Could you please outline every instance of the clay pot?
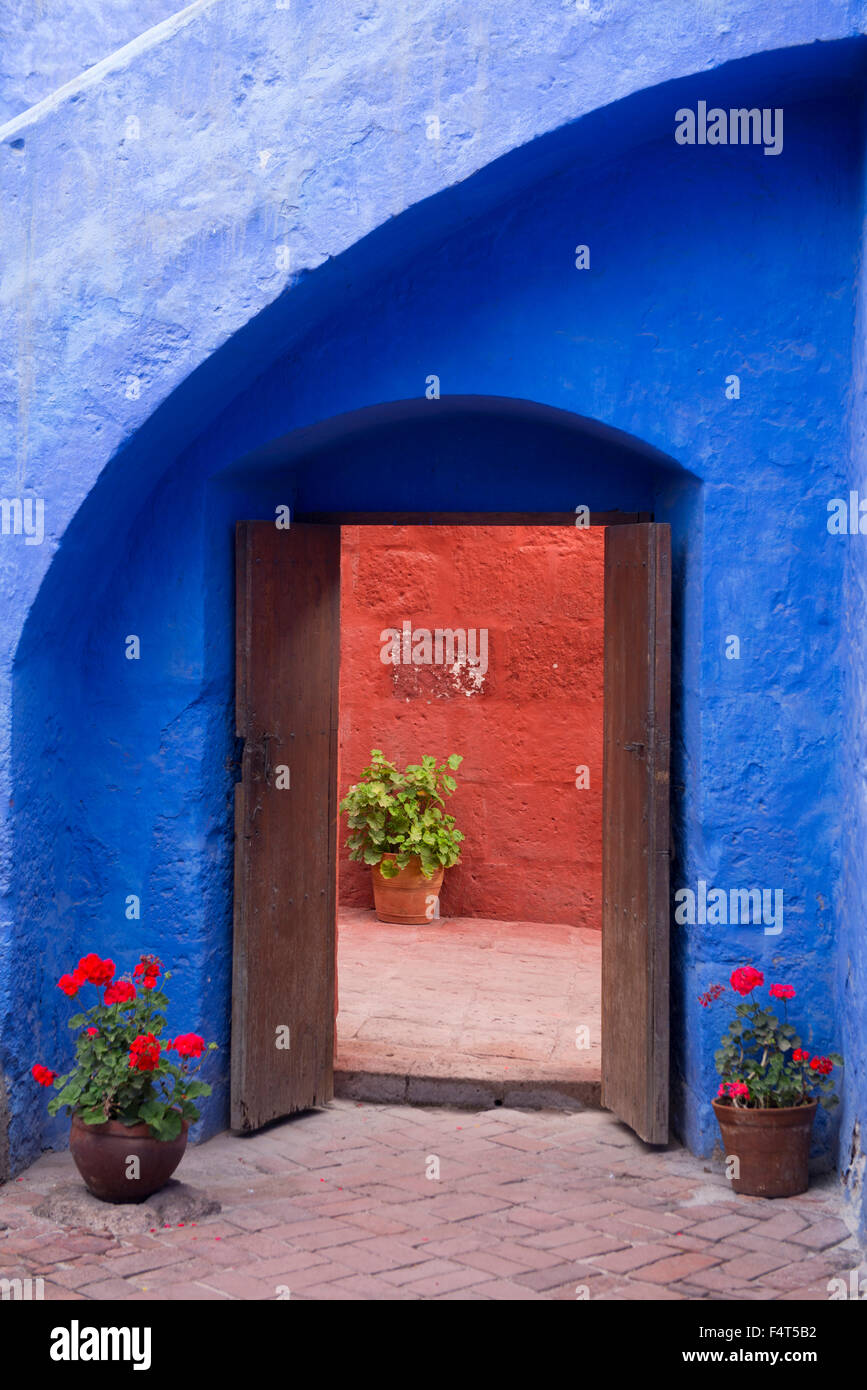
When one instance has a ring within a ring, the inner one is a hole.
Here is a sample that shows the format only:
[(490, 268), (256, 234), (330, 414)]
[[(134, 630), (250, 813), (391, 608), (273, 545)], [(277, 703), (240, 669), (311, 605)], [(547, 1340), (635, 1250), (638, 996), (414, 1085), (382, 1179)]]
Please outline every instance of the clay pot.
[(739, 1158), (739, 1176), (731, 1179), (732, 1186), (737, 1193), (771, 1198), (794, 1196), (806, 1191), (809, 1184), (809, 1157), (812, 1128), (817, 1108), (817, 1100), (801, 1106), (773, 1109), (744, 1109), (712, 1101), (720, 1129), (726, 1158)]
[[(70, 1152), (88, 1190), (98, 1199), (112, 1203), (135, 1203), (143, 1201), (164, 1186), (177, 1168), (186, 1148), (189, 1123), (184, 1119), (181, 1132), (174, 1141), (157, 1140), (148, 1125), (143, 1123), (127, 1126), (114, 1119), (99, 1125), (85, 1125), (77, 1115), (72, 1117), (70, 1136)], [(127, 1177), (129, 1158), (134, 1155), (139, 1159), (139, 1178)]]
[[(372, 875), (376, 915), (379, 921), (400, 924), (430, 925), (434, 918), (434, 900), (438, 895), (445, 873), (441, 866), (431, 878), (426, 878), (422, 872), (419, 858), (415, 856), (395, 877), (386, 878), (381, 874), (379, 864), (372, 866)], [(395, 860), (395, 854), (385, 854), (383, 860)]]

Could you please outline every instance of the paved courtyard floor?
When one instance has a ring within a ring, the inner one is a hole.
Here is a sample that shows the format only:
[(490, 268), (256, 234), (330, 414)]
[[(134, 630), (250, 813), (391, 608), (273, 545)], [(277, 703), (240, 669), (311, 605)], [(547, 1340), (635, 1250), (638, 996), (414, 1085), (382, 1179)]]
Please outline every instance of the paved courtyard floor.
[(416, 927), (380, 923), (372, 911), (340, 908), (338, 938), (337, 1090), (340, 1095), (358, 1099), (484, 1104), (499, 1100), (505, 1104), (599, 1103), (600, 1055), (601, 932), (567, 925), (454, 918)]
[(227, 1133), (188, 1151), (177, 1176), (222, 1203), (214, 1216), (118, 1236), (86, 1228), (66, 1228), (34, 1215), (34, 1208), (76, 1176), (68, 1153), (45, 1155), (22, 1176), (0, 1188), (0, 1278), (42, 1277), (47, 1300), (273, 1300), (480, 1300), (827, 1299), (829, 1278), (859, 1268), (859, 1250), (847, 1227), (836, 1178), (823, 1178), (802, 1197), (778, 1202), (734, 1196), (716, 1164), (699, 1161), (678, 1148), (651, 1150), (604, 1111), (560, 1113), (492, 1108), (479, 1112), (369, 1104), (342, 1100), (244, 1139)]

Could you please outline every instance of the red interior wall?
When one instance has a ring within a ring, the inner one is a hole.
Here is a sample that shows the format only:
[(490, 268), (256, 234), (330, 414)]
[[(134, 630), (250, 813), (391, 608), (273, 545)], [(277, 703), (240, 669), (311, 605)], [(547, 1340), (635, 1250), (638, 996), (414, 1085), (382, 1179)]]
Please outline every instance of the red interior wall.
[[(465, 835), (461, 864), (447, 871), (441, 896), (441, 915), (601, 925), (602, 734), (603, 703), (603, 530), (536, 526), (368, 526), (343, 528), (342, 546), (340, 718), (340, 796), (357, 779), (375, 747), (401, 766), (433, 753), (440, 761), (453, 752), (463, 754), (457, 790), (447, 806)], [(488, 669), (479, 689), (466, 673), (458, 680), (441, 666), (383, 665), (380, 632), (400, 628), (406, 619), (416, 628), (488, 629)], [(339, 900), (344, 905), (373, 906), (369, 868), (347, 861), (345, 817), (340, 817)], [(576, 789), (576, 767), (589, 767), (590, 789)]]

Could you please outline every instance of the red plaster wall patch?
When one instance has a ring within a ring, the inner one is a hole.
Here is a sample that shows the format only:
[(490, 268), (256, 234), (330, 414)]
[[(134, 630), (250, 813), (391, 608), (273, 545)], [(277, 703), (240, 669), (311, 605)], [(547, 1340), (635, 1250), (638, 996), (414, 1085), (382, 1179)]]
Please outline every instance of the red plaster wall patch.
[[(378, 747), (400, 764), (415, 761), (423, 754), (463, 754), (458, 790), (449, 805), (466, 837), (461, 864), (447, 873), (441, 899), (442, 914), (600, 926), (604, 532), (600, 529), (539, 527), (386, 526), (344, 528), (342, 546), (340, 721), (340, 796)], [(346, 861), (344, 821), (340, 826), (339, 901), (356, 907), (373, 905), (368, 869)], [(578, 767), (587, 767), (590, 786), (578, 788)]]

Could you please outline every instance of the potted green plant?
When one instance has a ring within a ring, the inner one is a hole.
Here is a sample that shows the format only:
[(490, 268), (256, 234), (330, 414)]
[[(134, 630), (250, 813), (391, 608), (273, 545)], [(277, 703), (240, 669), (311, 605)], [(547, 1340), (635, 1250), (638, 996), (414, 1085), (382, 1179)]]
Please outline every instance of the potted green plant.
[(87, 985), (97, 989), (97, 1003), (69, 1019), (69, 1027), (81, 1030), (77, 1040), (75, 1065), (63, 1076), (38, 1063), (31, 1069), (35, 1082), (58, 1091), (47, 1107), (53, 1116), (63, 1107), (71, 1117), (70, 1152), (86, 1185), (94, 1196), (108, 1202), (140, 1202), (166, 1185), (185, 1151), (189, 1123), (200, 1117), (194, 1101), (211, 1093), (211, 1086), (195, 1078), (204, 1052), (217, 1048), (192, 1032), (161, 1042), (168, 1000), (160, 983), (161, 963), (155, 956), (143, 955), (131, 975), (116, 979), (114, 963), (91, 953), (82, 958), (73, 973), (61, 976), (57, 986), (72, 999)]
[[(760, 1002), (754, 992), (764, 985), (764, 974), (750, 965), (734, 970), (729, 985), (742, 999), (715, 1055), (716, 1067), (722, 1079), (716, 1099), (711, 1102), (721, 1131), (727, 1163), (735, 1159), (730, 1176), (735, 1192), (762, 1197), (789, 1197), (806, 1191), (809, 1184), (809, 1156), (812, 1128), (819, 1102), (829, 1110), (837, 1103), (830, 1072), (844, 1064), (839, 1054), (811, 1055), (787, 1017), (788, 1001), (796, 996), (792, 984), (771, 984), (769, 998), (783, 1002), (784, 1016), (782, 1022), (773, 1008)], [(716, 983), (699, 999), (704, 1008), (710, 1006), (726, 989)]]
[(458, 768), (463, 758), (455, 753), (440, 764), (430, 755), (400, 771), (385, 758), (381, 750), (371, 751), (371, 762), (340, 804), (340, 810), (347, 815), (350, 834), (346, 843), (351, 859), (371, 865), (376, 915), (380, 921), (404, 924), (423, 924), (433, 920), (445, 869), (458, 863), (462, 838), (453, 817), (444, 812), (445, 798), (454, 792), (457, 780), (449, 774)]

